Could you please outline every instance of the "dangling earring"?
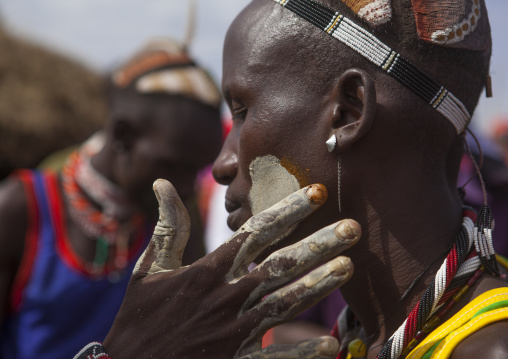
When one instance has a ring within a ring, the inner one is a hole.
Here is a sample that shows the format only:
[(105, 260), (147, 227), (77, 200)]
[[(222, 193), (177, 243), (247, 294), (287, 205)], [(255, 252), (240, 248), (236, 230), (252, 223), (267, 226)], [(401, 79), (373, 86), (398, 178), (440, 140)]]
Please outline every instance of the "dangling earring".
[(341, 157), (342, 156), (338, 155), (337, 163), (338, 171), (337, 173), (338, 177), (338, 203), (339, 213), (341, 213)]
[[(337, 187), (338, 191), (338, 203), (339, 213), (341, 213), (341, 159), (340, 155), (338, 155), (337, 164), (337, 172), (338, 178), (337, 183), (338, 183)], [(335, 135), (333, 135), (326, 141), (326, 145), (329, 153), (333, 152), (337, 144), (337, 139)]]

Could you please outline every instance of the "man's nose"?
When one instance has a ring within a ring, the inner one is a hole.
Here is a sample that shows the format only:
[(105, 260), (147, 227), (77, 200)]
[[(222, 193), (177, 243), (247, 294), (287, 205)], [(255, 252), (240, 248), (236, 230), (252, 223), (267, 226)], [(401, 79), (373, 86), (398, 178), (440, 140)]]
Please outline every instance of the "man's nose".
[(214, 177), (217, 182), (223, 185), (229, 185), (237, 175), (238, 167), (238, 158), (237, 154), (236, 147), (233, 143), (232, 135), (230, 134), (227, 138), (219, 155), (213, 165), (212, 172)]

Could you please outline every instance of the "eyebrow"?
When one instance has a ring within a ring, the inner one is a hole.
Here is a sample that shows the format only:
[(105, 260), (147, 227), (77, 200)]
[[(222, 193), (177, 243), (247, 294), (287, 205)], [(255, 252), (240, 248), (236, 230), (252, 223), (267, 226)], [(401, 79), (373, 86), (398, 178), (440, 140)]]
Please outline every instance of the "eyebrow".
[(449, 91), (419, 69), (413, 64), (368, 31), (340, 13), (324, 5), (313, 0), (272, 0), (316, 26), (329, 35), (352, 49), (382, 69), (423, 99), (450, 122), (456, 130), (457, 134), (462, 133), (470, 121), (471, 116), (461, 101)]

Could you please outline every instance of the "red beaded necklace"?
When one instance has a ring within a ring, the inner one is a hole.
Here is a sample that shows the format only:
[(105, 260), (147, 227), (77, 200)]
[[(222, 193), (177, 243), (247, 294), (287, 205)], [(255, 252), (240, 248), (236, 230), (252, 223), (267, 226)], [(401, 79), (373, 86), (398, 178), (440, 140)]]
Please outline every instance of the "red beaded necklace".
[[(117, 274), (127, 266), (129, 250), (129, 241), (132, 231), (142, 225), (143, 219), (140, 214), (133, 214), (127, 224), (120, 224), (113, 211), (103, 209), (111, 207), (111, 202), (117, 203), (117, 206), (127, 206), (127, 201), (120, 195), (121, 191), (97, 172), (86, 167), (91, 166), (90, 159), (100, 148), (103, 142), (101, 137), (94, 137), (77, 150), (71, 154), (62, 170), (62, 181), (64, 197), (68, 205), (69, 213), (72, 219), (83, 231), (87, 236), (96, 242), (96, 248), (94, 260), (86, 265), (86, 270), (90, 275), (95, 277), (110, 273), (109, 277), (113, 281), (117, 279)], [(114, 252), (114, 259), (108, 264), (111, 252)], [(100, 207), (95, 206), (89, 198), (93, 198)], [(80, 175), (85, 179), (77, 182)], [(84, 172), (88, 176), (82, 176)]]

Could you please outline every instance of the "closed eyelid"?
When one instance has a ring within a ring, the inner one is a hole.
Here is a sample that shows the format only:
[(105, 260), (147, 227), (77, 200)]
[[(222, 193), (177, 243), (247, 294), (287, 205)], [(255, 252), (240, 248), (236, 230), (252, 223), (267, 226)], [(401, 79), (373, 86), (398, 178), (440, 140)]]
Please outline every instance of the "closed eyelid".
[(241, 104), (237, 103), (232, 103), (232, 107), (231, 109), (233, 113), (240, 113), (245, 111), (246, 109), (247, 111), (247, 107)]
[(246, 116), (248, 110), (246, 106), (239, 106), (235, 108), (232, 108), (232, 111), (231, 109), (233, 120), (244, 120)]
[(232, 99), (230, 103), (230, 108), (233, 114), (237, 113), (241, 113), (247, 110), (247, 106), (240, 101), (236, 100), (237, 99)]

